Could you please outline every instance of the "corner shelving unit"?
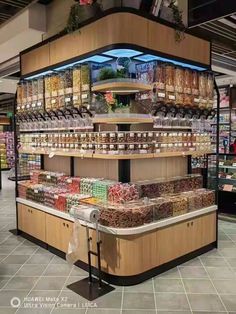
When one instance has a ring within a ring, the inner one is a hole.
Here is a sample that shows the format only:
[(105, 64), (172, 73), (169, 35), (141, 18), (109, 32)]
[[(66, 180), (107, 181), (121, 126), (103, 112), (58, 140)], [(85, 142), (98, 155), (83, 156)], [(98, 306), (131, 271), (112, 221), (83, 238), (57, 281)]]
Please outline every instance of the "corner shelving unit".
[[(111, 55), (114, 50), (127, 49), (134, 51), (138, 50), (137, 55), (147, 55), (152, 57), (156, 60), (174, 60), (180, 65), (195, 69), (199, 71), (210, 70), (210, 42), (186, 33), (184, 40), (179, 43), (175, 42), (172, 28), (134, 12), (122, 10), (122, 12), (111, 12), (82, 27), (79, 32), (66, 35), (27, 50), (21, 53), (21, 70), (22, 78), (32, 78), (73, 64), (87, 62), (90, 56)], [(103, 278), (109, 282), (125, 285), (138, 283), (189, 259), (205, 252), (217, 246), (217, 206), (213, 206), (173, 218), (130, 230), (117, 230), (100, 226), (103, 245), (102, 254), (102, 264)], [(72, 176), (88, 176), (101, 177), (122, 182), (134, 182), (138, 180), (152, 180), (156, 178), (179, 176), (187, 174), (189, 169), (189, 159), (191, 155), (207, 153), (206, 151), (168, 152), (152, 154), (108, 155), (94, 153), (90, 154), (78, 152), (53, 150), (25, 149), (24, 153), (41, 154), (43, 159), (42, 165), (45, 170), (64, 172)], [(67, 214), (21, 198), (17, 198), (17, 229), (19, 233), (39, 243), (56, 254), (65, 255), (73, 227), (73, 220)], [(128, 117), (94, 116), (93, 121), (95, 128), (101, 127), (124, 132), (135, 130), (142, 130), (143, 124), (147, 125), (148, 130), (153, 130), (153, 120), (151, 116)], [(120, 95), (145, 90), (151, 90), (151, 86), (135, 81), (123, 83), (119, 82), (95, 84), (92, 88), (93, 92), (115, 91), (120, 90)], [(78, 253), (79, 260), (77, 264), (87, 270), (87, 259), (86, 230), (85, 226), (79, 226), (79, 234), (81, 246)], [(90, 233), (93, 239), (95, 234), (94, 226), (90, 225)], [(96, 262), (92, 259), (93, 271), (96, 272)], [(108, 27), (110, 36), (107, 36)]]

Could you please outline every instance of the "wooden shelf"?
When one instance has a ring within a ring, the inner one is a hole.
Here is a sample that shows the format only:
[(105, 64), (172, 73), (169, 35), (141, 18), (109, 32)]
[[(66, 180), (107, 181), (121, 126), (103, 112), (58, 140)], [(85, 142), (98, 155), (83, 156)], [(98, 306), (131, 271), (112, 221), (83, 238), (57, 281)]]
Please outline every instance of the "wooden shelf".
[(83, 154), (79, 152), (55, 151), (49, 151), (37, 149), (33, 150), (27, 149), (29, 150), (19, 150), (19, 153), (22, 154), (26, 154), (43, 155), (48, 155), (53, 154), (53, 156), (61, 156), (70, 157), (87, 158), (92, 158), (94, 154), (90, 153)]
[(93, 154), (93, 158), (98, 159), (105, 159), (114, 160), (118, 160), (141, 159), (147, 159), (154, 158), (154, 154), (127, 154), (121, 155), (115, 154), (117, 155), (103, 154), (95, 154), (97, 153)]
[(153, 123), (153, 118), (151, 117), (112, 117), (107, 116), (109, 117), (101, 116), (103, 117), (96, 116), (98, 117), (93, 118), (93, 123), (96, 124), (132, 124)]
[(152, 89), (152, 85), (142, 83), (137, 80), (129, 79), (121, 79), (116, 81), (112, 80), (105, 80), (98, 83), (94, 84), (92, 88), (92, 92), (114, 92), (114, 93), (123, 95), (136, 93), (138, 92), (147, 91)]
[(19, 153), (24, 154), (48, 155), (53, 154), (52, 157), (55, 156), (75, 157), (82, 158), (93, 158), (97, 159), (118, 160), (126, 160), (131, 159), (129, 160), (140, 159), (151, 159), (155, 158), (176, 157), (197, 156), (205, 154), (209, 154), (213, 152), (211, 151), (196, 151), (174, 152), (169, 152), (145, 154), (123, 154), (125, 155), (119, 154), (112, 155), (110, 154), (88, 153), (82, 154), (79, 152), (56, 151), (36, 150), (32, 150), (28, 149), (30, 150), (20, 150)]

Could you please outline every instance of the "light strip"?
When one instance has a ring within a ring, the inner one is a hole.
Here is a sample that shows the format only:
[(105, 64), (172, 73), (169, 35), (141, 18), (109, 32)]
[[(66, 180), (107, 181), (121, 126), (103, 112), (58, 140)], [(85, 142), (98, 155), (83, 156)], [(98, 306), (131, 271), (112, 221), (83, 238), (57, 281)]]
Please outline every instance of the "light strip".
[(202, 71), (206, 70), (208, 68), (205, 68), (193, 65), (187, 63), (181, 62), (171, 59), (166, 58), (153, 55), (149, 54), (148, 54), (138, 57), (136, 57), (133, 59), (144, 62), (157, 61), (167, 62), (171, 63), (175, 65), (177, 65), (188, 68), (195, 70)]

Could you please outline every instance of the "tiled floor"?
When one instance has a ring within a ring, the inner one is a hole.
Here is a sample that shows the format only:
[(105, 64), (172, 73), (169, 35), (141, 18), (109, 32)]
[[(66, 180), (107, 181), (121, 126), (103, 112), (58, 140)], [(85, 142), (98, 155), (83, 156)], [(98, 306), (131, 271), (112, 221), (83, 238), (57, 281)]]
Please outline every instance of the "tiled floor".
[[(130, 287), (116, 287), (115, 291), (93, 302), (88, 302), (66, 288), (67, 285), (85, 277), (86, 273), (78, 268), (67, 264), (67, 262), (55, 256), (43, 249), (22, 238), (13, 235), (7, 231), (15, 226), (15, 215), (14, 184), (4, 179), (3, 190), (0, 194), (0, 298), (0, 314), (24, 313), (37, 314), (51, 313), (56, 314), (131, 314), (181, 313), (185, 314), (192, 313), (236, 313), (236, 224), (221, 221), (219, 225), (219, 249), (212, 251), (184, 264), (142, 284)], [(16, 306), (20, 303), (20, 307), (12, 308), (11, 303)]]

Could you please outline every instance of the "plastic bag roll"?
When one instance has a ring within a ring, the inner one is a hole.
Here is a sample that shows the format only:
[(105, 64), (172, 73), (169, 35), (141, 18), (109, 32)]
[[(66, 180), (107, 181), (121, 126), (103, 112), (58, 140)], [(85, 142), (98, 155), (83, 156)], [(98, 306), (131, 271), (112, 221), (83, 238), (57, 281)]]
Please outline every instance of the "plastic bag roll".
[(72, 209), (71, 207), (70, 214), (76, 219), (77, 219), (92, 223), (96, 223), (98, 221), (99, 217), (99, 212), (97, 209), (91, 208), (77, 208), (73, 207)]

